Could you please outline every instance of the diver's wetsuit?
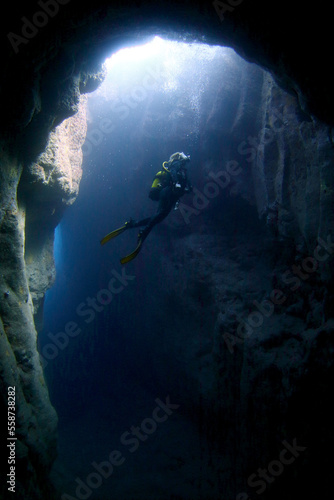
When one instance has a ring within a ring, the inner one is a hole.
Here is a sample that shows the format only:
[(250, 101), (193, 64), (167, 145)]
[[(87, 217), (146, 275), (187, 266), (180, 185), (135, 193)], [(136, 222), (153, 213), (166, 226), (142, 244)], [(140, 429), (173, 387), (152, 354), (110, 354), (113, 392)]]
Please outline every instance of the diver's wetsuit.
[(159, 199), (159, 203), (157, 212), (154, 216), (150, 217), (137, 221), (133, 223), (133, 227), (146, 226), (140, 233), (141, 238), (145, 239), (153, 227), (157, 224), (164, 220), (174, 207), (180, 196), (181, 195), (173, 193), (173, 187), (167, 186), (161, 190)]
[[(166, 218), (180, 198), (186, 192), (190, 192), (192, 188), (187, 178), (186, 172), (184, 169), (177, 172), (171, 172), (171, 183), (161, 190), (159, 196), (159, 203), (157, 212), (154, 216), (143, 219), (139, 221), (133, 221), (131, 227), (136, 227), (145, 226), (144, 229), (139, 232), (139, 237), (143, 240), (147, 237), (152, 228)], [(180, 187), (175, 187), (176, 184)]]

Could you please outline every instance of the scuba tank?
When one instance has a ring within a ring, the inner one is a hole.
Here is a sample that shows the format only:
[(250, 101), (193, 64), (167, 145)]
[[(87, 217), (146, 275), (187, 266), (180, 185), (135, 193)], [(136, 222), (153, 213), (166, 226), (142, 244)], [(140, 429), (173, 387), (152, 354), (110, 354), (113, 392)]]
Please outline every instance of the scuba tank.
[[(157, 173), (154, 178), (149, 192), (149, 198), (155, 201), (158, 201), (160, 196), (160, 191), (165, 187), (169, 185), (172, 187), (175, 194), (179, 193), (181, 197), (187, 182), (185, 171), (181, 168), (185, 161), (186, 160), (190, 161), (190, 157), (181, 153), (176, 153), (167, 161), (163, 162), (162, 166), (162, 170)], [(176, 158), (171, 159), (174, 155)]]

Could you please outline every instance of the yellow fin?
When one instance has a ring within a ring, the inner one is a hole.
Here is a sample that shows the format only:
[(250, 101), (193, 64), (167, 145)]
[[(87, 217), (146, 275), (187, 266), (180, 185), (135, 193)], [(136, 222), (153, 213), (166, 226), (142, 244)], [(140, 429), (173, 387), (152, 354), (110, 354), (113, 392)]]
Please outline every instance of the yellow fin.
[(101, 245), (103, 245), (109, 241), (111, 239), (117, 236), (123, 232), (126, 229), (126, 225), (123, 226), (107, 234), (100, 242)]
[(136, 248), (133, 252), (126, 256), (121, 259), (120, 260), (121, 264), (125, 264), (129, 262), (135, 258), (138, 254), (140, 251), (143, 242), (144, 241), (140, 240)]

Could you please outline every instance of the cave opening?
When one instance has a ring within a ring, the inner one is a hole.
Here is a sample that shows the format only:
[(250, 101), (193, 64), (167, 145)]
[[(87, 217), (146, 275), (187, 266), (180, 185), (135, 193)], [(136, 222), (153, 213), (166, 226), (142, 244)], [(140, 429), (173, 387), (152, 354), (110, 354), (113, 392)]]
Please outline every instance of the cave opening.
[[(184, 150), (192, 154), (190, 178), (195, 185), (195, 193), (189, 204), (178, 210), (176, 223), (170, 226), (178, 233), (189, 233), (189, 223), (201, 218), (204, 213), (216, 224), (223, 222), (225, 231), (233, 232), (234, 219), (239, 218), (238, 224), (246, 230), (242, 215), (236, 213), (249, 210), (248, 203), (241, 199), (236, 202), (229, 196), (220, 196), (236, 186), (236, 179), (240, 174), (237, 162), (228, 158), (226, 145), (231, 141), (230, 128), (241, 126), (238, 120), (246, 89), (239, 86), (240, 80), (248, 77), (259, 90), (263, 79), (263, 71), (255, 65), (247, 63), (230, 48), (170, 41), (156, 37), (144, 45), (121, 49), (106, 60), (106, 78), (94, 93), (87, 95), (87, 133), (83, 146), (83, 171), (78, 198), (66, 211), (55, 232), (54, 253), (57, 271), (56, 282), (46, 294), (44, 305), (44, 326), (39, 336), (41, 352), (48, 378), (54, 377), (54, 368), (60, 359), (70, 354), (66, 340), (63, 354), (61, 339), (58, 347), (56, 331), (63, 333), (68, 323), (94, 323), (100, 307), (104, 310), (103, 296), (98, 304), (87, 303), (85, 294), (94, 296), (102, 286), (105, 268), (101, 262), (103, 254), (98, 246), (99, 236), (111, 226), (119, 224), (133, 213), (137, 214), (154, 212), (155, 208), (146, 195), (156, 168), (175, 150)], [(108, 247), (106, 266), (117, 268), (117, 255)], [(131, 241), (131, 236), (123, 235), (123, 241), (119, 241), (118, 252), (124, 252)], [(261, 231), (254, 209), (246, 224)], [(240, 152), (235, 148), (238, 155), (248, 162), (253, 150), (246, 148)], [(244, 136), (252, 131), (248, 119), (242, 126)], [(220, 211), (235, 211), (232, 219), (221, 217)], [(204, 124), (211, 130), (203, 143), (202, 130)], [(208, 181), (216, 177), (216, 187), (211, 194)], [(225, 162), (229, 168), (220, 179), (221, 169)], [(50, 388), (51, 395), (58, 390), (56, 381)], [(209, 124), (201, 123), (203, 112)], [(208, 160), (202, 158), (209, 149)], [(217, 120), (220, 137), (217, 142)], [(209, 112), (219, 108), (215, 116)], [(92, 229), (96, 236), (87, 236)], [(203, 161), (206, 180), (203, 181)], [(97, 250), (97, 259), (91, 259)], [(60, 398), (65, 395), (61, 389)], [(75, 332), (82, 329), (73, 327)]]
[[(330, 66), (331, 26), (330, 4), (311, 9), (259, 0), (196, 1), (141, 1), (17, 0), (8, 5), (0, 23), (2, 31), (0, 215), (0, 303), (1, 409), (12, 426), (15, 395), (15, 435), (8, 449), (8, 435), (3, 431), (2, 474), (10, 480), (1, 482), (0, 497), (7, 498), (9, 490), (28, 500), (106, 500), (115, 497), (127, 500), (222, 500), (321, 498), (331, 497), (333, 418), (331, 399), (334, 361), (333, 286), (334, 171), (333, 167), (333, 73)], [(116, 87), (113, 106), (100, 95), (97, 108), (88, 110), (89, 96), (102, 81), (101, 61), (119, 48), (145, 42), (156, 33), (171, 39), (233, 47), (238, 54), (261, 67), (231, 60), (227, 71), (217, 71), (198, 101), (194, 97), (202, 76), (183, 94), (173, 80), (159, 107), (154, 86), (158, 64), (132, 86)], [(146, 197), (154, 175), (171, 153), (180, 149), (191, 155), (189, 174), (194, 190), (170, 216), (152, 230), (137, 258), (122, 268), (118, 259), (134, 248), (137, 231), (124, 232), (101, 248), (98, 240), (129, 217), (150, 215), (157, 206)], [(58, 270), (57, 281), (47, 298), (44, 331), (42, 327), (43, 300), (54, 279), (54, 256)]]
[[(86, 99), (87, 131), (83, 147), (83, 171), (78, 198), (65, 212), (55, 234), (56, 282), (45, 296), (43, 329), (39, 334), (40, 352), (51, 400), (59, 417), (59, 456), (55, 463), (52, 476), (58, 490), (66, 496), (90, 493), (92, 498), (108, 498), (111, 493), (122, 498), (153, 498), (155, 488), (161, 496), (165, 483), (172, 479), (171, 494), (194, 496), (202, 489), (204, 497), (219, 495), (220, 481), (209, 464), (213, 453), (221, 448), (223, 439), (216, 411), (211, 416), (212, 430), (202, 423), (206, 410), (201, 402), (206, 390), (212, 398), (212, 373), (206, 373), (205, 365), (213, 354), (213, 337), (204, 333), (214, 327), (212, 319), (217, 310), (213, 302), (212, 276), (208, 269), (209, 249), (205, 234), (215, 234), (214, 253), (241, 246), (240, 238), (254, 231), (254, 238), (263, 237), (263, 224), (247, 200), (232, 194), (242, 180), (247, 185), (249, 148), (238, 153), (238, 133), (246, 137), (253, 132), (249, 117), (242, 116), (244, 101), (251, 107), (257, 105), (248, 92), (259, 98), (264, 72), (257, 66), (247, 63), (230, 48), (169, 41), (156, 37), (144, 46), (123, 49), (106, 60), (106, 76), (99, 88)], [(192, 157), (188, 171), (195, 192), (151, 234), (138, 258), (126, 268), (119, 266), (119, 258), (135, 244), (136, 234), (125, 234), (101, 249), (99, 242), (104, 234), (124, 223), (129, 218), (155, 213), (156, 207), (147, 196), (153, 178), (163, 162), (175, 151), (184, 151)], [(95, 487), (93, 476), (104, 474), (96, 464), (107, 461), (114, 449), (120, 452), (114, 466), (117, 483), (104, 479)], [(193, 369), (202, 379), (195, 383), (189, 373), (185, 373), (176, 351), (183, 353), (182, 342), (192, 346), (184, 362), (194, 364)], [(160, 335), (163, 339), (169, 329), (173, 330), (173, 352), (170, 357), (168, 345), (156, 351)], [(155, 471), (162, 478), (147, 486), (146, 468)], [(163, 404), (171, 400), (169, 425), (164, 425)], [(247, 167), (241, 173), (239, 157)], [(193, 475), (198, 476), (197, 484), (191, 485)], [(184, 376), (186, 391), (178, 380)], [(174, 454), (176, 449), (184, 448), (186, 452)], [(192, 464), (185, 474), (185, 463)], [(180, 296), (190, 297), (183, 303)], [(192, 328), (198, 332), (192, 339)], [(203, 256), (203, 264), (195, 264)]]
[[(67, 208), (56, 233), (57, 278), (54, 286), (48, 291), (44, 306), (44, 326), (39, 335), (40, 351), (51, 400), (59, 416), (59, 454), (51, 476), (63, 500), (78, 498), (107, 499), (112, 494), (124, 499), (221, 498), (221, 490), (245, 500), (255, 487), (247, 482), (254, 465), (235, 452), (242, 433), (254, 434), (244, 421), (242, 397), (247, 398), (247, 417), (253, 413), (247, 377), (242, 381), (244, 340), (251, 336), (251, 342), (267, 342), (268, 351), (273, 347), (271, 336), (279, 333), (280, 321), (275, 315), (301, 300), (276, 279), (290, 269), (298, 245), (302, 253), (304, 236), (315, 224), (309, 216), (305, 229), (300, 207), (303, 184), (307, 152), (295, 156), (296, 141), (290, 150), (287, 146), (296, 126), (308, 137), (315, 124), (301, 112), (296, 97), (281, 90), (269, 74), (239, 57), (232, 49), (213, 46), (180, 44), (155, 38), (150, 51), (127, 50), (107, 63), (110, 69), (99, 89), (85, 99), (87, 123), (79, 196), (73, 205)], [(128, 231), (102, 248), (100, 238), (132, 217), (142, 217), (156, 210), (147, 196), (154, 174), (175, 150), (191, 154), (189, 172), (194, 190), (178, 209), (153, 230), (137, 258), (124, 268), (118, 262), (136, 243), (136, 233)], [(262, 387), (262, 380), (253, 382), (267, 396), (274, 387), (278, 395), (269, 412), (276, 433), (258, 443), (257, 461), (276, 456), (279, 444), (298, 435), (300, 444), (306, 443), (306, 426), (298, 432), (294, 416), (283, 425), (280, 419), (283, 388), (277, 372), (265, 363), (264, 372), (268, 374), (268, 387)], [(299, 337), (301, 316), (285, 318), (284, 329)], [(290, 482), (289, 470), (281, 481), (272, 485), (272, 499)], [(292, 361), (298, 359), (299, 348), (292, 342), (287, 349)], [(315, 297), (314, 326), (318, 325), (317, 306), (324, 296)], [(227, 378), (235, 377), (236, 383), (228, 385)], [(310, 200), (304, 200), (310, 217)], [(232, 477), (231, 484), (226, 487), (226, 477)], [(265, 323), (269, 311), (270, 327)]]

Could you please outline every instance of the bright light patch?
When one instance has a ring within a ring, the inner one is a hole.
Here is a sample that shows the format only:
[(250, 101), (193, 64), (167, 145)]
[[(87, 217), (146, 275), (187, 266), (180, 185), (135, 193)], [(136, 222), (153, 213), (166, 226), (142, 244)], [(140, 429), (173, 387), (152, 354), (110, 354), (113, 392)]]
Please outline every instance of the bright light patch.
[[(164, 113), (175, 113), (175, 125), (181, 119), (185, 120), (187, 115), (192, 124), (194, 135), (199, 134), (200, 113), (203, 99), (209, 80), (225, 73), (221, 69), (223, 63), (225, 72), (233, 67), (235, 54), (233, 49), (197, 43), (185, 43), (181, 41), (166, 40), (156, 36), (150, 41), (138, 46), (126, 47), (115, 53), (105, 61), (106, 73), (104, 81), (90, 99), (92, 110), (94, 106), (92, 100), (96, 99), (96, 107), (101, 106), (100, 117), (104, 112), (104, 107), (109, 109), (107, 120), (111, 121), (113, 128), (121, 121), (132, 119), (132, 127), (139, 118), (139, 113), (146, 107), (145, 119), (146, 137), (164, 133), (157, 126), (159, 116)], [(219, 76), (220, 83), (223, 76)], [(101, 136), (100, 130), (97, 134)]]
[(54, 257), (56, 269), (61, 266), (62, 254), (62, 242), (61, 225), (58, 225), (55, 230), (54, 237)]
[(125, 48), (121, 49), (110, 57), (111, 58), (106, 59), (105, 64), (108, 71), (120, 63), (125, 64), (137, 63), (140, 61), (144, 61), (150, 58), (154, 57), (159, 54), (164, 43), (164, 42), (160, 37), (156, 36), (152, 41), (143, 45)]
[(122, 93), (127, 94), (134, 92), (132, 87), (143, 86), (143, 82), (154, 80), (156, 85), (165, 92), (174, 92), (179, 89), (181, 80), (187, 78), (193, 78), (193, 88), (195, 92), (203, 81), (203, 76), (209, 63), (216, 57), (218, 50), (220, 54), (225, 54), (226, 61), (231, 57), (232, 49), (196, 43), (192, 44), (168, 40), (155, 36), (151, 41), (142, 45), (124, 48), (115, 53), (105, 61), (107, 73), (105, 81), (97, 92), (104, 95), (106, 99), (114, 99)]

